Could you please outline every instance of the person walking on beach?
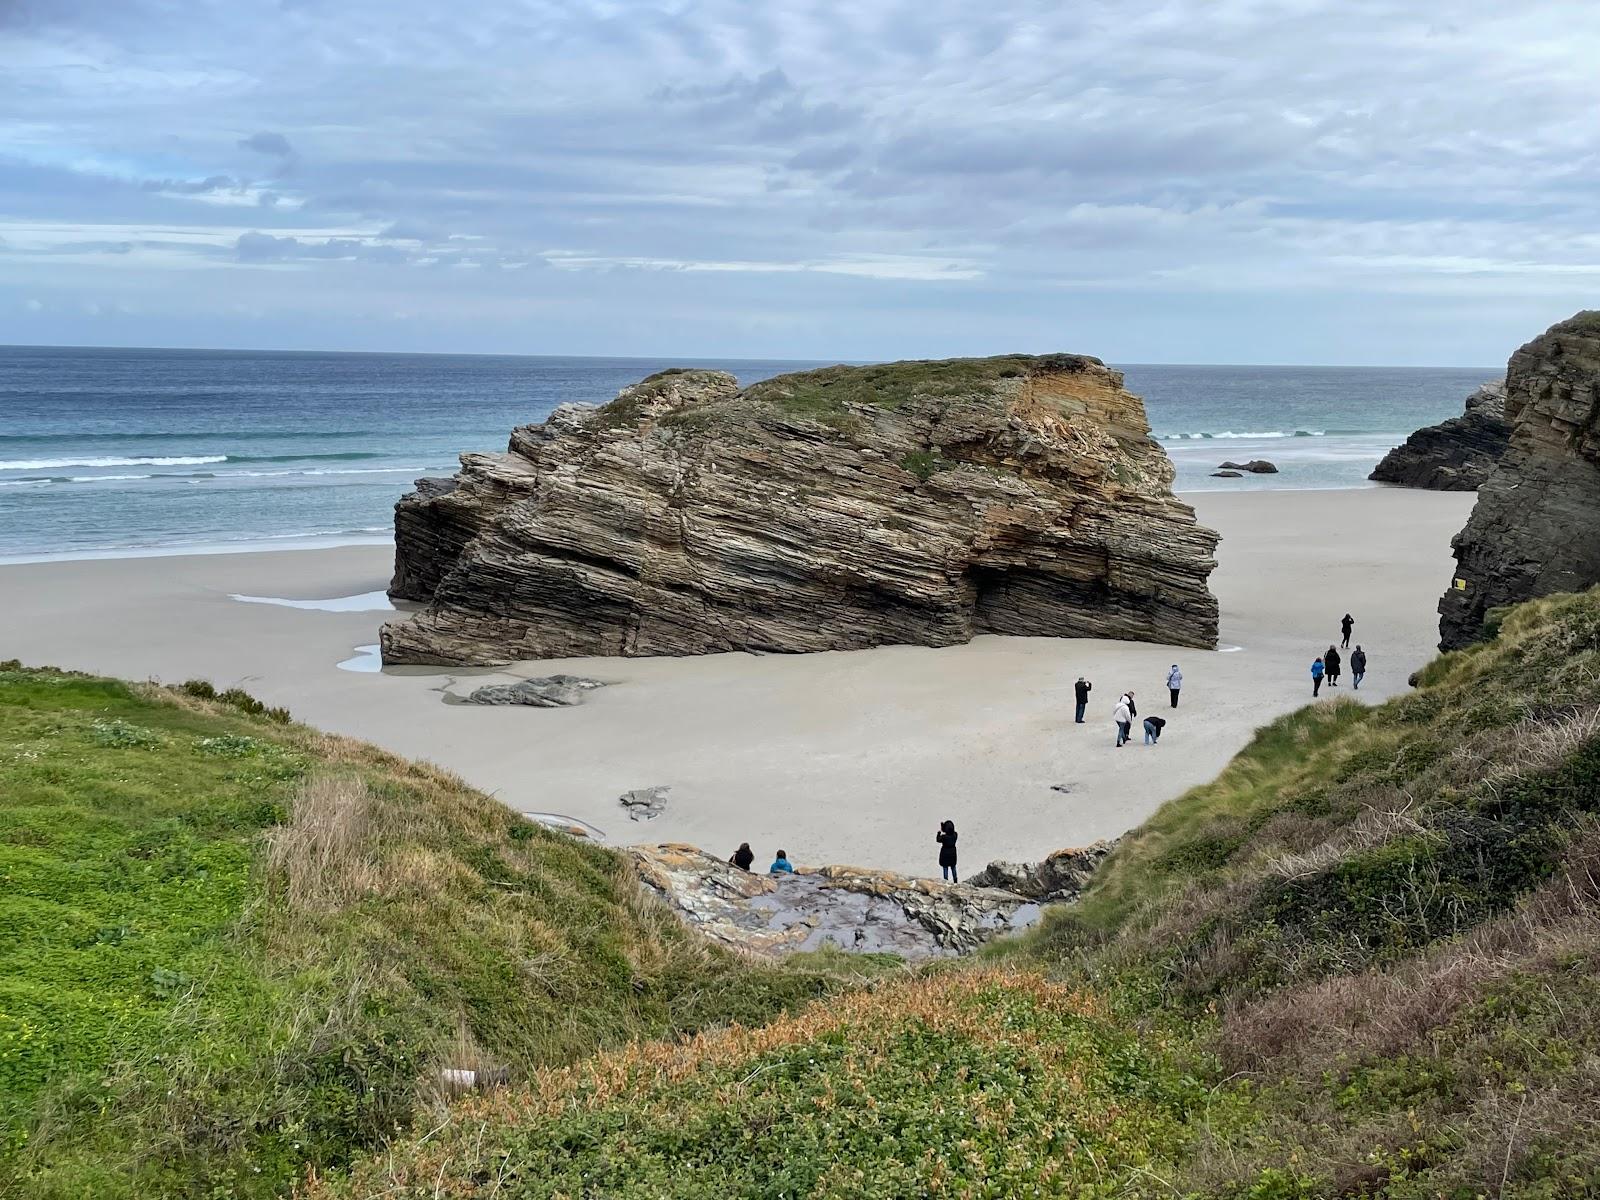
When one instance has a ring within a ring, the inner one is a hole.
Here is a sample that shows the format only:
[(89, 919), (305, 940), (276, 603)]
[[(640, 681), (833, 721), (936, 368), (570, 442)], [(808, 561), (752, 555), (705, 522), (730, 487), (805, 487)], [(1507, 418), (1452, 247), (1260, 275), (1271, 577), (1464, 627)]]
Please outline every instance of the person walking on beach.
[(1129, 695), (1125, 694), (1120, 699), (1114, 711), (1114, 720), (1117, 726), (1116, 746), (1120, 748), (1126, 743), (1130, 735), (1133, 712)]
[(1331, 644), (1324, 656), (1325, 668), (1328, 683), (1330, 687), (1337, 686), (1342, 666), (1342, 660), (1338, 650)]
[(1354, 622), (1353, 617), (1347, 612), (1342, 619), (1341, 623), (1342, 635), (1342, 647), (1348, 649), (1350, 644)]
[(1076, 706), (1075, 717), (1075, 723), (1085, 723), (1085, 716), (1090, 694), (1093, 684), (1080, 675), (1074, 686)]
[(1157, 744), (1166, 723), (1165, 719), (1153, 715), (1144, 719), (1143, 725), (1146, 745)]
[(1122, 702), (1126, 703), (1129, 711), (1130, 718), (1136, 718), (1138, 714), (1134, 697), (1135, 693), (1133, 689), (1128, 689), (1121, 698)]
[(1361, 645), (1357, 644), (1350, 658), (1354, 688), (1358, 690), (1366, 671), (1367, 657)]
[(958, 835), (952, 820), (945, 820), (941, 824), (935, 840), (940, 844), (939, 861), (942, 878), (953, 883), (958, 883), (957, 870), (957, 853), (956, 846)]
[(753, 865), (754, 855), (748, 842), (743, 842), (729, 859), (730, 863), (743, 870), (749, 871)]
[(774, 861), (769, 868), (769, 874), (786, 873), (794, 873), (794, 868), (788, 859), (785, 850), (778, 849)]
[(1183, 681), (1183, 677), (1178, 665), (1173, 663), (1167, 677), (1167, 686), (1170, 692), (1171, 708), (1177, 709), (1179, 700), (1179, 694)]
[(1314, 660), (1310, 670), (1313, 686), (1313, 695), (1315, 699), (1319, 694), (1325, 672), (1325, 666), (1323, 658), (1319, 657)]

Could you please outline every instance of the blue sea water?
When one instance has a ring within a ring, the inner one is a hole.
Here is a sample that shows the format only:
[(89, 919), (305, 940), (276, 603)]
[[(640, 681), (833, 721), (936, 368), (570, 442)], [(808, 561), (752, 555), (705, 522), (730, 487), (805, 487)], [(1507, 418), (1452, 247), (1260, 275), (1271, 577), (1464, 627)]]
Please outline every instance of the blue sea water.
[[(604, 402), (627, 384), (667, 365), (725, 368), (746, 382), (818, 364), (796, 362), (0, 347), (0, 560), (223, 548), (267, 548), (384, 540), (394, 502), (419, 475), (449, 473), (462, 450), (502, 450), (511, 427), (544, 418), (560, 402)], [(1179, 490), (1360, 487), (1379, 457), (1417, 427), (1460, 412), (1466, 394), (1497, 370), (1150, 366), (1124, 366), (1129, 387), (1144, 396), (1153, 429), (1177, 464)], [(1281, 474), (1230, 481), (1209, 478), (1221, 460), (1272, 458)]]

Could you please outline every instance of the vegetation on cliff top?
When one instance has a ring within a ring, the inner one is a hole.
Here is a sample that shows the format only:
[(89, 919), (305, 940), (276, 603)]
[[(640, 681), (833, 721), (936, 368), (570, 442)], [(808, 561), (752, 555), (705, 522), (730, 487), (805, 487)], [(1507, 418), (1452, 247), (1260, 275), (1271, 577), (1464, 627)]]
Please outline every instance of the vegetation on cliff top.
[(0, 1193), (69, 1197), (281, 1194), (309, 1166), (332, 1168), (404, 1131), (441, 1099), (440, 1066), (505, 1071), (512, 1079), (633, 1038), (661, 1037), (733, 1020), (761, 1021), (870, 968), (824, 959), (756, 969), (695, 939), (642, 890), (617, 855), (534, 825), (441, 772), (293, 724), (242, 695), (131, 684), (0, 664)]
[(1600, 1191), (1600, 845), (1600, 591), (1527, 604), (1505, 617), (1496, 640), (1435, 662), (1414, 693), (1370, 710), (1347, 700), (1310, 707), (1268, 726), (1217, 780), (1173, 802), (1119, 848), (1087, 898), (1028, 939), (992, 947), (987, 965), (947, 968), (760, 1029), (611, 1053), (460, 1109), (425, 1141), (313, 1189), (316, 1195), (410, 1197), (439, 1195), (796, 1196), (1002, 1195), (1552, 1197)]

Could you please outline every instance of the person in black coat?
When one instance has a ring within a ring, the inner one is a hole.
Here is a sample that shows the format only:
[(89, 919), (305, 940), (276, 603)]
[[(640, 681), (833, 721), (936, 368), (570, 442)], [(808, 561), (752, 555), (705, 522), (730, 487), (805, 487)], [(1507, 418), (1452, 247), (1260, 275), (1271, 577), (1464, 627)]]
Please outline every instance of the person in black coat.
[(729, 859), (730, 863), (743, 870), (749, 871), (753, 865), (754, 855), (749, 843), (744, 841)]
[(1358, 689), (1367, 669), (1367, 656), (1362, 647), (1358, 644), (1352, 654), (1350, 660), (1352, 671), (1354, 688)]
[(1341, 672), (1342, 660), (1337, 648), (1331, 645), (1323, 656), (1327, 680), (1330, 687), (1338, 686), (1338, 680)]
[(1341, 644), (1343, 648), (1349, 648), (1354, 624), (1354, 620), (1351, 614), (1347, 613), (1341, 620), (1342, 640)]
[(1075, 689), (1076, 710), (1075, 723), (1085, 723), (1085, 716), (1090, 694), (1093, 684), (1080, 676), (1074, 685)]
[(943, 879), (953, 883), (959, 882), (957, 875), (957, 853), (956, 846), (958, 834), (952, 821), (944, 820), (935, 839), (940, 844), (939, 863)]

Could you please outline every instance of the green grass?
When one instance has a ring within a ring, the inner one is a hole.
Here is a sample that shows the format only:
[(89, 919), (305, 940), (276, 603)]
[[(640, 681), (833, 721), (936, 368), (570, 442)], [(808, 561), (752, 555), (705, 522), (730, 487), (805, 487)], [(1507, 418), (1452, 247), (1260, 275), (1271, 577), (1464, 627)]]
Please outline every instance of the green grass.
[(661, 1037), (736, 1020), (756, 1023), (874, 969), (828, 958), (756, 968), (700, 943), (641, 889), (619, 856), (535, 826), (442, 773), (288, 723), (251, 701), (8, 666), (0, 674), (0, 1193), (8, 1179), (30, 1196), (279, 1195), (309, 1167), (335, 1168), (407, 1127), (439, 1094), (439, 1066), (498, 1069), (515, 1078), (639, 1037)]

